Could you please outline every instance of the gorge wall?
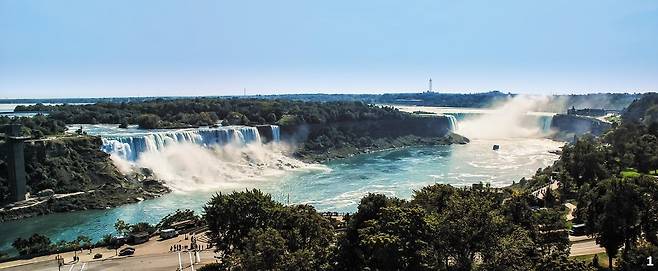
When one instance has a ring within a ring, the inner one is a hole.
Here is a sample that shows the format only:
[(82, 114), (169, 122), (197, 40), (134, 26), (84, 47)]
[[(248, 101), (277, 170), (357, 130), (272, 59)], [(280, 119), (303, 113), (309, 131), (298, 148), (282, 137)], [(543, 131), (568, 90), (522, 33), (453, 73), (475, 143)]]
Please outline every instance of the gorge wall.
[(356, 154), (407, 146), (428, 145), (463, 144), (467, 143), (468, 139), (452, 133), (457, 125), (454, 116), (415, 116), (405, 119), (393, 119), (370, 121), (350, 121), (319, 125), (308, 124), (281, 128), (281, 139), (300, 145), (295, 155), (305, 161), (310, 162), (319, 162), (331, 159), (348, 157)]
[[(88, 209), (99, 209), (156, 197), (169, 191), (161, 183), (142, 177), (132, 176), (125, 176), (119, 172), (110, 159), (110, 155), (101, 151), (99, 147), (102, 143), (101, 138), (88, 136), (79, 136), (53, 139), (33, 140), (25, 142), (25, 165), (27, 177), (27, 190), (32, 196), (20, 204), (9, 204), (0, 209), (0, 221), (2, 221), (48, 213)], [(0, 202), (5, 202), (7, 197), (8, 175), (4, 146), (0, 146), (4, 149), (0, 161)], [(47, 193), (37, 194), (41, 191), (52, 191)]]
[(328, 124), (308, 124), (285, 127), (281, 127), (281, 137), (285, 140), (295, 140), (299, 141), (304, 140), (306, 136), (328, 129), (339, 129), (359, 136), (380, 137), (398, 137), (411, 135), (421, 137), (443, 137), (447, 135), (456, 128), (456, 122), (454, 116), (416, 116), (408, 119), (396, 119), (365, 121), (351, 121), (339, 122)]
[(569, 141), (573, 139), (574, 135), (577, 136), (583, 135), (588, 133), (597, 136), (602, 135), (603, 133), (611, 128), (611, 124), (591, 117), (574, 115), (558, 114), (553, 117), (550, 127), (558, 132), (556, 136), (557, 138)]

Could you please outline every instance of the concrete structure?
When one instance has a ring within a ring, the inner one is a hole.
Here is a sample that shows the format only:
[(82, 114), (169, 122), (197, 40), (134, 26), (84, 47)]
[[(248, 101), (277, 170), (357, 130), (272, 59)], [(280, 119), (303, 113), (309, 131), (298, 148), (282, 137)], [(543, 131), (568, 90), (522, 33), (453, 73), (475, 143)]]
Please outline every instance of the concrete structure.
[(24, 147), (24, 141), (30, 137), (22, 136), (21, 130), (22, 126), (17, 124), (7, 125), (6, 137), (6, 141), (8, 169), (8, 179), (10, 194), (9, 200), (12, 202), (22, 201), (26, 199), (26, 175), (25, 170)]

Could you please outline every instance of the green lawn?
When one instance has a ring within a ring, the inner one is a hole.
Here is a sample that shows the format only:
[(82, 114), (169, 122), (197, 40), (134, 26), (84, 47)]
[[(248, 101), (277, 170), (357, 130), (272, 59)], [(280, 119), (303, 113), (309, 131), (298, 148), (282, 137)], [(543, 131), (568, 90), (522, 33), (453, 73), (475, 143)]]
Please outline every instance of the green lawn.
[(621, 172), (621, 176), (625, 178), (629, 178), (638, 177), (642, 175), (643, 174), (639, 173), (634, 169), (627, 169)]
[[(594, 255), (598, 255), (598, 262), (600, 267), (603, 268), (608, 268), (608, 258), (606, 253), (604, 252), (600, 252), (602, 253), (587, 255), (576, 256), (572, 258), (574, 259), (588, 263), (592, 263), (594, 256)], [(613, 258), (613, 262), (614, 264), (614, 260)]]
[[(632, 168), (628, 168), (620, 172), (621, 177), (628, 178), (637, 177), (643, 175), (643, 174), (638, 172), (636, 169)], [(648, 175), (657, 176), (658, 176), (658, 169), (656, 170), (649, 171)]]

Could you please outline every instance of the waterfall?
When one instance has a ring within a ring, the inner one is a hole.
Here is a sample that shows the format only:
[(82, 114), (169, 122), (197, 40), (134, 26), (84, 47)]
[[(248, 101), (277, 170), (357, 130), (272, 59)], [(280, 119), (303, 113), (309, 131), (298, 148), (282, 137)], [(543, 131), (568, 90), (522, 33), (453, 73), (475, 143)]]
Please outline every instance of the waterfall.
[(113, 135), (103, 136), (101, 150), (107, 153), (113, 154), (130, 161), (136, 161), (140, 154), (147, 152), (160, 151), (166, 146), (176, 143), (187, 143), (205, 146), (233, 144), (244, 145), (251, 143), (261, 143), (260, 135), (255, 127), (239, 126), (228, 126), (230, 127), (206, 128), (176, 130), (170, 131), (158, 131), (145, 133), (122, 135)]
[(272, 134), (272, 138), (273, 142), (280, 142), (280, 127), (276, 125), (271, 125)]
[(538, 120), (539, 126), (542, 132), (545, 133), (550, 133), (552, 128), (551, 127), (553, 116), (540, 116)]
[(451, 132), (455, 132), (458, 129), (457, 120), (455, 116), (448, 114), (444, 115), (448, 118), (449, 122), (449, 128)]

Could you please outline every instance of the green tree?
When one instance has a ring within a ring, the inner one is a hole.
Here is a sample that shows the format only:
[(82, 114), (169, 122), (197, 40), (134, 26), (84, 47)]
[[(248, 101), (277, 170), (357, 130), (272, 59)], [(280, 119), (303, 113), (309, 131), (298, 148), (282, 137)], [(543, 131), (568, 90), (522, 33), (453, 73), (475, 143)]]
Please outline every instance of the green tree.
[(550, 208), (552, 208), (556, 206), (557, 200), (551, 188), (550, 187), (546, 189), (546, 192), (544, 196), (544, 201), (545, 207)]
[(121, 119), (120, 123), (119, 128), (128, 128), (129, 123), (127, 118), (122, 118), (124, 119)]
[(228, 269), (225, 263), (209, 263), (195, 270), (202, 271), (223, 271)]
[(556, 254), (557, 255), (569, 255), (571, 243), (569, 242), (568, 235), (567, 223), (564, 217), (562, 210), (558, 209), (541, 209), (533, 212), (533, 228), (530, 232), (532, 239), (536, 245), (538, 252), (544, 256)]
[(125, 235), (129, 233), (130, 231), (130, 224), (129, 224), (124, 221), (118, 218), (114, 225), (114, 227), (117, 233), (123, 235)]
[(262, 229), (252, 229), (246, 237), (242, 241), (244, 247), (238, 252), (235, 259), (239, 259), (237, 263), (233, 263), (233, 266), (235, 266), (242, 270), (280, 270), (283, 264), (285, 254), (287, 249), (285, 239), (275, 229), (269, 228)]
[(637, 168), (639, 172), (646, 173), (650, 171), (658, 168), (658, 139), (653, 135), (649, 134), (645, 134), (640, 137), (637, 141), (637, 151), (635, 156)]
[(242, 249), (244, 239), (253, 228), (260, 229), (272, 226), (277, 221), (273, 221), (274, 213), (283, 206), (273, 201), (270, 195), (265, 194), (258, 190), (254, 189), (241, 192), (236, 192), (229, 194), (220, 193), (213, 196), (209, 202), (204, 208), (204, 216), (210, 232), (210, 236), (218, 250), (229, 252), (235, 249)]
[(81, 248), (87, 249), (91, 247), (92, 245), (92, 240), (90, 237), (83, 235), (81, 235), (77, 237), (75, 241), (78, 243)]
[(21, 238), (17, 238), (11, 245), (18, 251), (19, 255), (25, 256), (28, 255), (41, 255), (46, 254), (52, 251), (53, 245), (50, 239), (46, 236), (34, 233), (31, 237), (25, 239)]
[(194, 211), (189, 209), (182, 210), (178, 209), (173, 213), (168, 214), (160, 220), (156, 227), (163, 229), (169, 228), (173, 224), (177, 222), (186, 221), (188, 220), (198, 222), (196, 221), (200, 221), (200, 217), (196, 215)]
[[(302, 205), (284, 206), (273, 201), (269, 195), (264, 194), (258, 190), (249, 190), (242, 192), (234, 192), (230, 194), (216, 194), (204, 208), (204, 216), (210, 232), (211, 239), (224, 254), (224, 259), (230, 266), (247, 270), (280, 269), (292, 270), (284, 266), (297, 266), (293, 270), (320, 270), (327, 269), (332, 255), (332, 246), (335, 234), (332, 224), (325, 218), (316, 212), (314, 208), (308, 205)], [(260, 260), (255, 259), (264, 255), (268, 256)], [(282, 258), (285, 253), (286, 257)]]
[(617, 255), (619, 250), (624, 244), (628, 247), (632, 247), (639, 236), (641, 227), (640, 225), (641, 219), (642, 198), (638, 186), (631, 181), (612, 178), (603, 181), (595, 187), (584, 198), (580, 200), (579, 205), (583, 209), (578, 210), (577, 215), (584, 222), (589, 233), (595, 237), (597, 243), (604, 247), (608, 256), (609, 265), (612, 269), (612, 261)]
[(527, 231), (521, 228), (517, 228), (499, 238), (491, 248), (483, 251), (483, 262), (481, 268), (479, 269), (493, 271), (497, 270), (504, 271), (518, 271), (533, 270), (534, 260), (532, 257), (536, 254), (535, 248), (535, 244)]
[(581, 187), (584, 183), (594, 184), (600, 180), (607, 178), (609, 175), (608, 169), (606, 167), (607, 163), (606, 156), (607, 151), (605, 146), (601, 144), (593, 136), (582, 136), (573, 144), (568, 144), (563, 148), (563, 152), (560, 158), (562, 165), (576, 183), (576, 187)]
[[(287, 246), (293, 251), (304, 249), (315, 251), (321, 250), (331, 245), (334, 240), (334, 228), (328, 219), (321, 216), (311, 205), (292, 205), (281, 209), (276, 214), (277, 218), (274, 226), (278, 229), (280, 233), (287, 242)], [(321, 257), (324, 255), (314, 255), (314, 257)]]
[(362, 243), (361, 236), (359, 231), (368, 226), (369, 221), (379, 219), (383, 210), (388, 207), (401, 207), (405, 202), (395, 198), (389, 198), (384, 195), (370, 193), (362, 198), (355, 214), (351, 216), (347, 222), (347, 226), (345, 230), (345, 234), (340, 238), (339, 245), (338, 254), (336, 258), (337, 262), (336, 270), (347, 270), (362, 269), (366, 267), (366, 257)]
[(621, 258), (618, 265), (620, 271), (651, 271), (655, 270), (655, 266), (647, 266), (648, 262), (648, 257), (652, 257), (653, 264), (656, 265), (656, 261), (658, 258), (658, 247), (650, 243), (646, 242), (641, 242), (636, 246), (628, 248), (624, 248)]
[(533, 209), (532, 211), (531, 205), (537, 206), (537, 201), (535, 197), (530, 194), (526, 192), (513, 192), (511, 196), (503, 203), (502, 208), (503, 214), (506, 216), (507, 220), (514, 224), (518, 225), (528, 230), (533, 230), (534, 228)]
[(460, 196), (453, 198), (438, 222), (434, 237), (445, 239), (448, 255), (455, 259), (455, 270), (472, 270), (476, 255), (483, 253), (494, 246), (500, 236), (504, 235), (507, 225), (503, 215), (498, 207), (500, 203), (496, 198), (496, 193), (491, 192), (486, 189), (473, 189), (462, 191)]
[(239, 112), (231, 112), (226, 118), (225, 120), (231, 125), (249, 125), (250, 123), (250, 121), (248, 117), (243, 114)]
[(553, 254), (546, 257), (542, 257), (536, 264), (534, 270), (541, 271), (545, 270), (558, 271), (595, 271), (593, 267), (588, 263), (572, 259), (565, 255), (561, 255)]
[(142, 222), (140, 222), (129, 226), (130, 232), (130, 233), (134, 233), (145, 232), (149, 234), (152, 234), (156, 231), (156, 227), (155, 226), (148, 223)]
[(383, 209), (380, 218), (366, 221), (366, 227), (359, 229), (360, 246), (365, 255), (365, 265), (375, 270), (434, 270), (437, 266), (437, 259), (433, 250), (431, 239), (428, 233), (429, 227), (425, 221), (425, 211), (418, 207), (388, 207)]
[(413, 194), (413, 198), (411, 202), (413, 204), (419, 205), (429, 212), (442, 212), (446, 208), (447, 208), (452, 196), (456, 193), (456, 189), (450, 185), (440, 184), (433, 184), (435, 185), (425, 186), (419, 190), (415, 190)]
[(142, 114), (137, 118), (137, 122), (140, 128), (145, 129), (151, 129), (160, 128), (161, 121), (159, 116), (152, 114)]

